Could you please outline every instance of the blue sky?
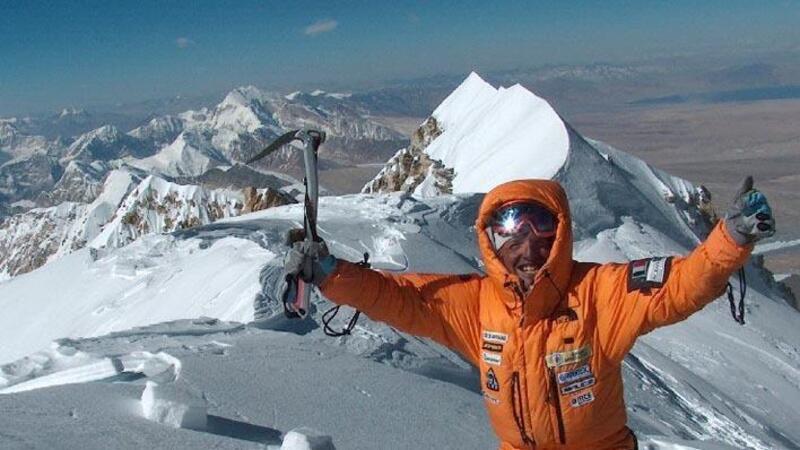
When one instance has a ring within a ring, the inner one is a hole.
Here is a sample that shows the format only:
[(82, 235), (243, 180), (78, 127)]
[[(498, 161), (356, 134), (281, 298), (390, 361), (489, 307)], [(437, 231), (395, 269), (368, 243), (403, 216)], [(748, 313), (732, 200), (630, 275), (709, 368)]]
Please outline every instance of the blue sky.
[(800, 0), (654, 1), (498, 1), (194, 1), (0, 1), (0, 113), (5, 115), (95, 104), (125, 102), (177, 95), (196, 95), (225, 90), (243, 84), (289, 89), (314, 84), (343, 83), (355, 86), (367, 82), (448, 73), (460, 73), (564, 63), (613, 62), (684, 52), (734, 51), (745, 48), (800, 45)]

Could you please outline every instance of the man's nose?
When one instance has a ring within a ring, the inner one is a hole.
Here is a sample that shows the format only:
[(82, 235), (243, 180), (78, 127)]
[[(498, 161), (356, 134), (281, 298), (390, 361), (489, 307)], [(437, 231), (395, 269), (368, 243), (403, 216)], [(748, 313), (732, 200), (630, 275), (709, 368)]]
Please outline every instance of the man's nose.
[(546, 248), (545, 241), (536, 237), (532, 232), (528, 237), (528, 238), (523, 241), (520, 247), (520, 251), (527, 256), (546, 256), (548, 249)]

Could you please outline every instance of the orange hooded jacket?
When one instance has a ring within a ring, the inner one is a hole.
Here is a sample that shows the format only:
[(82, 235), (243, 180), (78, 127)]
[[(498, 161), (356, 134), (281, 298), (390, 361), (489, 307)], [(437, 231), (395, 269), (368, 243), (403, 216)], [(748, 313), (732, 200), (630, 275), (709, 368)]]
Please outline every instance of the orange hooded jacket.
[[(566, 195), (559, 183), (547, 180), (522, 180), (501, 184), (484, 197), (476, 224), (480, 249), (486, 266), (486, 275), (389, 274), (367, 269), (341, 260), (321, 287), (323, 294), (334, 302), (349, 305), (406, 333), (428, 337), (460, 353), (479, 369), (487, 413), (504, 449), (634, 449), (635, 438), (627, 427), (620, 365), (637, 337), (659, 327), (683, 320), (723, 293), (729, 276), (744, 264), (753, 246), (740, 247), (732, 240), (720, 222), (705, 241), (686, 257), (656, 258), (623, 264), (576, 263), (572, 258), (571, 220)], [(557, 214), (558, 222), (556, 237), (547, 263), (538, 271), (531, 290), (523, 296), (517, 275), (509, 273), (494, 252), (485, 231), (493, 210), (514, 200), (534, 200)]]

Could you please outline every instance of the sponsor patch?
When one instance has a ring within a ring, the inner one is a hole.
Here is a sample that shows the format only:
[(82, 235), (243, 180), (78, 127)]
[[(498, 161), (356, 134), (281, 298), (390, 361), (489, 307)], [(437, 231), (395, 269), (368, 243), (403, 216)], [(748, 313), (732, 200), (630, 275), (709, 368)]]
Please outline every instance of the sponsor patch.
[(557, 378), (558, 384), (565, 384), (574, 382), (581, 379), (589, 377), (593, 375), (588, 364), (567, 372), (562, 372), (557, 374)]
[(587, 345), (580, 348), (568, 351), (551, 353), (545, 357), (546, 361), (547, 367), (552, 368), (580, 362), (587, 360), (592, 354), (590, 346)]
[(663, 284), (665, 280), (666, 270), (666, 264), (667, 258), (655, 258), (650, 260), (649, 264), (648, 264), (646, 280), (651, 283)]
[(508, 340), (508, 335), (503, 333), (492, 331), (484, 330), (482, 333), (482, 337), (484, 341), (494, 343), (505, 344)]
[(486, 376), (487, 380), (486, 381), (486, 385), (487, 389), (491, 390), (496, 392), (500, 390), (499, 382), (496, 376), (494, 371), (490, 368), (487, 372)]
[(562, 395), (567, 395), (592, 386), (594, 385), (596, 381), (595, 377), (590, 377), (565, 386), (561, 387), (560, 391)]
[(572, 408), (576, 408), (581, 407), (594, 401), (595, 399), (593, 391), (589, 391), (581, 394), (574, 397), (570, 398), (570, 404)]
[(489, 394), (485, 392), (484, 391), (483, 396), (486, 401), (495, 405), (499, 405), (500, 404), (500, 400)]
[(483, 351), (482, 356), (483, 361), (489, 364), (497, 366), (501, 365), (502, 360), (502, 356), (500, 354)]
[(654, 258), (632, 261), (629, 265), (629, 271), (627, 283), (628, 292), (663, 286), (668, 277), (671, 263), (671, 257), (662, 257), (660, 258)]
[(483, 351), (484, 350), (501, 353), (503, 350), (503, 344), (501, 344), (490, 342), (483, 342), (482, 347)]

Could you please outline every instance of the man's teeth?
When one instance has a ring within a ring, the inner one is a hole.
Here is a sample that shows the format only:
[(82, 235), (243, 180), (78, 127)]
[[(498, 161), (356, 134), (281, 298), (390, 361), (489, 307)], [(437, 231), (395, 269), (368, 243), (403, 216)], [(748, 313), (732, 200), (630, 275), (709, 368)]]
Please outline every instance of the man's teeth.
[(532, 265), (522, 265), (518, 267), (524, 272), (528, 272), (533, 273), (531, 272), (536, 272), (537, 268), (536, 266)]

